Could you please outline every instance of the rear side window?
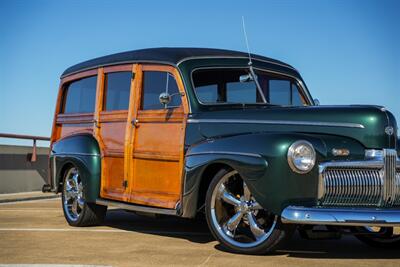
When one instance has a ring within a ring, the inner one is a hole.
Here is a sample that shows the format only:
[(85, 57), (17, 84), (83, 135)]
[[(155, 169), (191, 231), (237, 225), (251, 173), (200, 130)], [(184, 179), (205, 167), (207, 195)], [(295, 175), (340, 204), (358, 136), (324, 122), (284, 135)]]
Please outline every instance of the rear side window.
[(105, 89), (104, 110), (108, 111), (119, 110), (127, 110), (129, 105), (130, 85), (131, 87), (132, 72), (115, 72), (111, 73), (107, 73), (105, 76)]
[(95, 108), (96, 86), (97, 80), (97, 76), (93, 76), (91, 77), (85, 78), (72, 82), (68, 84), (65, 90), (64, 98), (65, 98), (63, 113), (93, 113)]
[(179, 107), (181, 104), (181, 96), (174, 76), (168, 72), (156, 71), (145, 71), (143, 79), (143, 93), (141, 109), (143, 110), (147, 110), (164, 109), (165, 107), (160, 102), (159, 97), (161, 93), (166, 92), (171, 95), (171, 102), (169, 103), (167, 108)]

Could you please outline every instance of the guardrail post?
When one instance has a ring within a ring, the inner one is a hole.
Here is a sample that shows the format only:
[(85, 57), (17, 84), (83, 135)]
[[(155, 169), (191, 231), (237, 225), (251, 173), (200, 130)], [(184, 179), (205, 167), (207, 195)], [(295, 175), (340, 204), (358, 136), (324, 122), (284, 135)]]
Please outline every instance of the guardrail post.
[(31, 159), (30, 161), (32, 162), (36, 162), (37, 158), (37, 154), (36, 143), (36, 139), (33, 139), (33, 147)]

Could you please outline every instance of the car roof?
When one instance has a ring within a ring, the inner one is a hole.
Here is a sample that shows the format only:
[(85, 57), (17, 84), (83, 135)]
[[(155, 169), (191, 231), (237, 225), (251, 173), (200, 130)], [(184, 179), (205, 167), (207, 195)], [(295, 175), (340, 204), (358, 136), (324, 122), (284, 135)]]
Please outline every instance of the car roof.
[[(139, 63), (139, 62), (146, 63), (159, 63), (177, 66), (183, 61), (196, 58), (248, 58), (248, 53), (230, 50), (209, 48), (162, 47), (160, 48), (150, 48), (130, 51), (113, 54), (89, 60), (72, 66), (65, 70), (61, 76), (61, 78), (75, 73), (100, 67), (120, 64)], [(263, 56), (252, 54), (252, 59), (257, 60), (265, 61), (285, 66), (293, 69), (293, 67), (283, 62)]]

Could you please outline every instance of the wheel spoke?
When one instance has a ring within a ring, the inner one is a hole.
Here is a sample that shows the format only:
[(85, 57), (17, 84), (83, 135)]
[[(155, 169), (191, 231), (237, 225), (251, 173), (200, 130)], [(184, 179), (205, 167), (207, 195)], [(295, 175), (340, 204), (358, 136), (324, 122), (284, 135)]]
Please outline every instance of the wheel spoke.
[(243, 184), (244, 196), (245, 201), (250, 201), (251, 199), (251, 193), (246, 183), (243, 180)]
[(65, 200), (69, 201), (70, 199), (74, 197), (74, 190), (73, 192), (72, 188), (68, 190), (67, 188), (65, 191)]
[(74, 188), (77, 190), (78, 190), (79, 184), (78, 180), (79, 174), (80, 173), (76, 173), (72, 176), (72, 180), (74, 184)]
[(239, 206), (240, 204), (240, 200), (236, 198), (233, 194), (229, 192), (227, 188), (226, 188), (224, 184), (221, 184), (219, 190), (220, 194), (220, 198), (227, 203), (235, 206)]
[(235, 231), (242, 219), (243, 215), (243, 213), (241, 212), (237, 212), (234, 216), (229, 219), (226, 224), (228, 230), (233, 232), (234, 231)]
[(263, 208), (258, 202), (254, 201), (250, 206), (251, 209), (254, 210), (262, 210)]
[(84, 200), (82, 198), (78, 198), (77, 201), (78, 205), (81, 211), (83, 209), (84, 205)]
[(73, 201), (71, 209), (72, 213), (75, 213), (73, 214), (77, 216), (79, 215), (78, 212), (78, 201), (77, 199), (73, 199)]
[(247, 216), (250, 228), (250, 229), (252, 233), (256, 239), (257, 240), (265, 234), (264, 230), (260, 228), (253, 213), (251, 212), (247, 212)]

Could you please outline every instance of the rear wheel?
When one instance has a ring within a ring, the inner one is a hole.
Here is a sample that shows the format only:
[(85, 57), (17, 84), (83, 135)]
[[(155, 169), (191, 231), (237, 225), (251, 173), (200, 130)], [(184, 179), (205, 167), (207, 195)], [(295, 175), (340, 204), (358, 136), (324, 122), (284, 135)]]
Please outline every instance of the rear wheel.
[(235, 170), (222, 169), (215, 176), (210, 184), (206, 197), (206, 218), (210, 229), (215, 238), (223, 245), (231, 251), (248, 254), (264, 254), (273, 251), (293, 234), (293, 228), (282, 224), (278, 216), (262, 208), (259, 203), (255, 200), (246, 184)]
[(373, 247), (386, 248), (400, 248), (400, 229), (396, 227), (397, 228), (389, 227), (355, 227), (355, 235), (359, 240), (368, 245)]
[(101, 224), (104, 219), (106, 213), (107, 207), (105, 206), (97, 205), (94, 203), (87, 203), (85, 200), (81, 173), (80, 173), (78, 168), (72, 165), (65, 173), (63, 186), (62, 197), (62, 203), (64, 215), (68, 223), (72, 226), (85, 226), (96, 225)]

